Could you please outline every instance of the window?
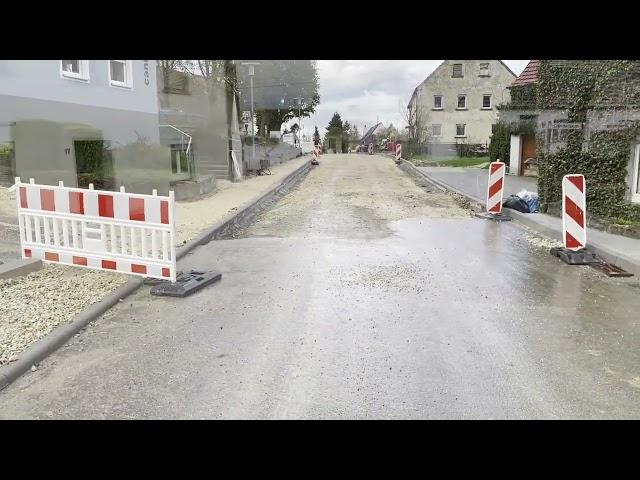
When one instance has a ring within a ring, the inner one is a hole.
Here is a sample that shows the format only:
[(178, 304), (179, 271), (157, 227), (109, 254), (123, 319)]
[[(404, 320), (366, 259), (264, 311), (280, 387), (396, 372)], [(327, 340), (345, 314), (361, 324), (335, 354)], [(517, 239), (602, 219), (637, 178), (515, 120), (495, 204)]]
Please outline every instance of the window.
[(432, 136), (435, 137), (440, 137), (441, 135), (441, 124), (433, 124), (432, 127)]
[(76, 79), (85, 81), (89, 80), (89, 75), (88, 60), (61, 60), (61, 74), (63, 77)]
[(463, 65), (461, 64), (453, 64), (452, 67), (452, 78), (462, 78), (464, 77), (463, 70)]
[(131, 61), (125, 60), (109, 60), (109, 73), (110, 85), (120, 87), (131, 88), (132, 84), (131, 79)]
[(480, 71), (479, 76), (489, 76), (489, 63), (480, 63)]
[(457, 124), (456, 127), (456, 137), (465, 137), (466, 135), (466, 125), (464, 124)]
[(442, 95), (435, 95), (434, 98), (434, 104), (433, 108), (437, 110), (439, 110), (443, 109), (443, 103), (442, 99), (443, 99)]
[(484, 94), (482, 98), (482, 109), (490, 109), (492, 108), (491, 101), (491, 95), (489, 94)]
[(457, 105), (457, 109), (466, 109), (466, 95), (458, 95)]

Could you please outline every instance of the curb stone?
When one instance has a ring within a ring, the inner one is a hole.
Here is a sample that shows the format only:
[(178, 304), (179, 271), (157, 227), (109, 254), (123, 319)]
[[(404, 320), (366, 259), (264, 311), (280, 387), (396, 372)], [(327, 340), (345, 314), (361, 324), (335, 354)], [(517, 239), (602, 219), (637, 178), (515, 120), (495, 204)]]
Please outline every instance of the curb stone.
[[(60, 325), (19, 354), (18, 359), (0, 367), (0, 391), (66, 343), (71, 337), (107, 311), (116, 304), (130, 295), (143, 285), (144, 281), (143, 277), (135, 277), (111, 292), (100, 301), (91, 305), (77, 315), (69, 322)], [(239, 222), (284, 187), (307, 174), (311, 167), (310, 161), (303, 164), (280, 181), (257, 199), (248, 201), (239, 208), (235, 214), (218, 222), (204, 232), (182, 246), (176, 249), (176, 260), (180, 259), (198, 246), (206, 244), (222, 235), (226, 230)]]

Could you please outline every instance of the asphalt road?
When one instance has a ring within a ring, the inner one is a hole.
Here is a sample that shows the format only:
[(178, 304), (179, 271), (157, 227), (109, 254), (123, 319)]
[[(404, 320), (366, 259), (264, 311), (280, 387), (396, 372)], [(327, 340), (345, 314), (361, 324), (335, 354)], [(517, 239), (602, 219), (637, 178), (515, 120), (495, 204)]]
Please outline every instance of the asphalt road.
[(533, 235), (511, 222), (497, 223), (472, 217), (445, 194), (421, 190), (387, 158), (354, 154), (324, 156), (299, 187), (232, 239), (216, 241), (197, 249), (180, 263), (180, 268), (214, 268), (223, 272), (221, 282), (185, 299), (151, 298), (146, 287), (103, 316), (39, 366), (0, 393), (0, 418), (527, 418), (640, 418), (639, 281), (609, 279), (586, 267), (568, 267), (550, 255)]

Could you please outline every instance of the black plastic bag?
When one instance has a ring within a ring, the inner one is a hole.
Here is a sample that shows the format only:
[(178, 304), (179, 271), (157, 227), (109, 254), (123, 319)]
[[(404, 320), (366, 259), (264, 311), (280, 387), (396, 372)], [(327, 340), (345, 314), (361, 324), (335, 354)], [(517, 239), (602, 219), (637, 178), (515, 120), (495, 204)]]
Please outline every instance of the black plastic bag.
[(530, 213), (528, 205), (525, 201), (516, 195), (510, 195), (503, 203), (503, 207), (515, 210), (524, 213)]

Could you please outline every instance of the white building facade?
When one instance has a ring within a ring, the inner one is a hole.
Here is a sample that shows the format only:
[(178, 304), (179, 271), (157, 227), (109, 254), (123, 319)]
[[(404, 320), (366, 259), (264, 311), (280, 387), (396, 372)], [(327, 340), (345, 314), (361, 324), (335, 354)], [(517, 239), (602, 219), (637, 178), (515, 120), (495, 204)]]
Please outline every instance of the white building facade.
[(517, 77), (501, 60), (446, 60), (414, 90), (408, 108), (420, 140), (431, 146), (433, 154), (445, 154), (454, 152), (458, 144), (488, 145), (491, 134), (491, 127), (497, 120), (497, 106), (510, 100), (508, 88)]

